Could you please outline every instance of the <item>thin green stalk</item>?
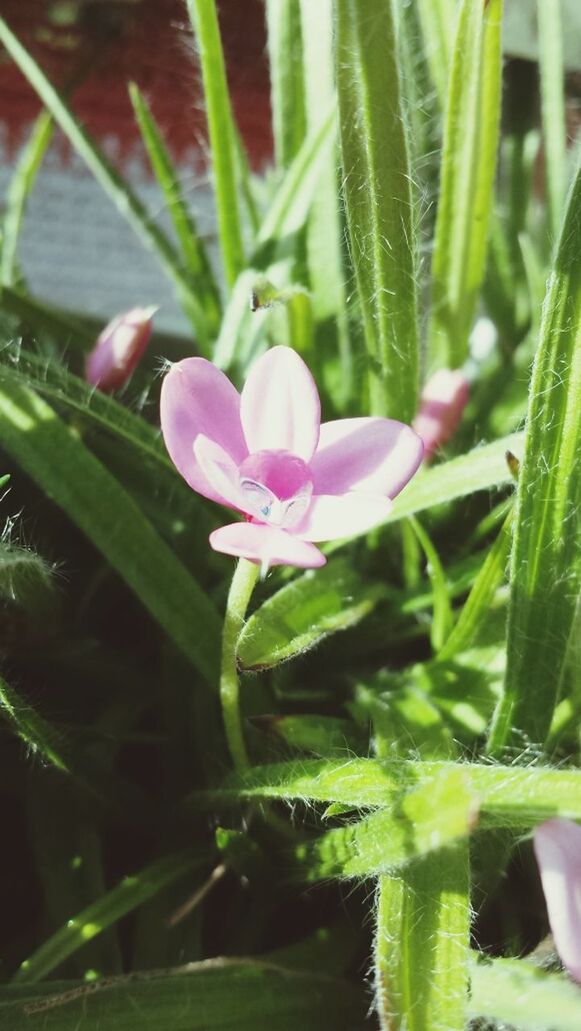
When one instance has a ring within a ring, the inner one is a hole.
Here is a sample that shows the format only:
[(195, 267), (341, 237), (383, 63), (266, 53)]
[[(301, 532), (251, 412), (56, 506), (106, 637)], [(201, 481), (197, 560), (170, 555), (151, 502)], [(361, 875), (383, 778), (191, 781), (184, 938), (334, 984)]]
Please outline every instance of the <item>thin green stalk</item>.
[(538, 0), (537, 7), (542, 119), (544, 142), (544, 153), (547, 181), (547, 199), (551, 237), (554, 242), (558, 237), (563, 210), (565, 191), (566, 153), (566, 136), (563, 52), (560, 0)]
[(258, 565), (242, 558), (236, 568), (229, 592), (223, 629), (220, 692), (226, 737), (234, 765), (237, 770), (243, 770), (250, 766), (243, 735), (239, 698), (239, 680), (236, 654), (238, 641), (243, 627), (246, 612), (260, 569)]
[(236, 136), (228, 89), (215, 0), (187, 0), (187, 8), (196, 34), (204, 88), (209, 136), (212, 157), (219, 235), (227, 284), (230, 288), (245, 265), (237, 184), (237, 169), (238, 165)]

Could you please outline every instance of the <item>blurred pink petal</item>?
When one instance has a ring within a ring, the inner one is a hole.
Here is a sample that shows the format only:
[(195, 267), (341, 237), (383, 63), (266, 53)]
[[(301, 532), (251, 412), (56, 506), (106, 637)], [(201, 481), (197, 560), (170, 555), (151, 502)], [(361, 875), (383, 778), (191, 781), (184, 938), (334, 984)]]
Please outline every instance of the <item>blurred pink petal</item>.
[(288, 347), (277, 346), (264, 354), (252, 367), (241, 394), (241, 419), (249, 452), (278, 449), (285, 450), (309, 462), (316, 448), (319, 437), (320, 415), (320, 405), (317, 387), (309, 370), (298, 354)]
[(296, 535), (308, 541), (323, 541), (343, 538), (365, 533), (386, 520), (392, 505), (388, 498), (356, 493), (340, 495), (313, 495), (311, 503), (304, 518), (296, 528)]
[(413, 423), (413, 428), (423, 440), (426, 458), (430, 458), (436, 450), (448, 441), (455, 433), (461, 421), (464, 409), (469, 399), (469, 384), (463, 373), (459, 370), (442, 369), (435, 373), (427, 382), (422, 392), (419, 411)]
[(151, 336), (153, 316), (157, 307), (134, 308), (114, 318), (104, 329), (99, 336), (93, 349), (87, 357), (85, 365), (85, 380), (106, 393), (122, 387), (128, 381), (142, 357)]
[(581, 827), (568, 819), (554, 818), (546, 821), (534, 830), (534, 847), (547, 907), (549, 921), (558, 954), (571, 976), (581, 983)]
[(326, 564), (326, 558), (314, 545), (291, 535), (280, 528), (257, 523), (247, 523), (239, 522), (219, 528), (210, 535), (210, 543), (214, 550), (234, 556), (242, 557), (258, 563), (265, 567), (276, 565), (290, 565), (302, 568), (316, 568)]
[(240, 396), (227, 377), (211, 363), (201, 358), (188, 358), (173, 365), (163, 381), (160, 400), (161, 425), (165, 444), (172, 460), (181, 474), (195, 491), (217, 502), (224, 500), (207, 479), (195, 458), (193, 447), (195, 439), (202, 434), (221, 446), (237, 465), (248, 455), (240, 420)]
[(420, 465), (423, 453), (422, 442), (410, 427), (398, 421), (377, 417), (338, 420), (322, 424), (317, 451), (311, 463), (314, 479), (315, 494), (343, 494), (350, 491), (360, 491), (365, 493), (395, 497), (414, 474)]

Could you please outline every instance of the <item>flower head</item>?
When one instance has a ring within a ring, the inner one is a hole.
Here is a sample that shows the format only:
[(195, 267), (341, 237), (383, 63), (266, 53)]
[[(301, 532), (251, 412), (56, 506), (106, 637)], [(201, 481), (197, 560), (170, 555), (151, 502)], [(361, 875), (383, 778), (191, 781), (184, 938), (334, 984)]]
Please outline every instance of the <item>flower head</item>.
[(240, 395), (222, 371), (203, 358), (188, 358), (173, 365), (163, 382), (161, 398), (161, 424), (166, 447), (177, 469), (195, 491), (246, 516), (246, 521), (234, 522), (211, 533), (210, 542), (214, 550), (249, 559), (264, 566), (287, 564), (305, 568), (322, 566), (326, 559), (314, 543), (364, 533), (386, 519), (393, 498), (412, 477), (422, 460), (422, 442), (409, 426), (384, 418), (354, 418), (320, 424), (320, 401), (315, 383), (303, 360), (290, 348), (278, 346), (265, 353), (253, 366)]
[(157, 307), (147, 308), (135, 308), (114, 318), (100, 334), (93, 349), (88, 356), (85, 365), (85, 377), (88, 382), (106, 393), (120, 388), (128, 381), (144, 353), (152, 331), (152, 319)]
[(461, 420), (463, 412), (469, 398), (469, 382), (460, 370), (441, 369), (429, 378), (422, 392), (419, 411), (413, 423), (413, 428), (423, 440), (426, 460), (431, 458), (437, 449), (448, 441), (454, 434)]
[(534, 830), (534, 847), (547, 907), (549, 920), (557, 952), (571, 976), (581, 983), (581, 827), (567, 819), (555, 818), (546, 821)]

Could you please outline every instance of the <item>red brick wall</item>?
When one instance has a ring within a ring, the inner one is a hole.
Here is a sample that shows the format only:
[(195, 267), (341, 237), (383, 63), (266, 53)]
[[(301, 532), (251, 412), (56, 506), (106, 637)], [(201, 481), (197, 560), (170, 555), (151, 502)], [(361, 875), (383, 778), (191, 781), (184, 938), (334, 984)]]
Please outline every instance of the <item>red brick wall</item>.
[[(183, 0), (89, 0), (79, 1), (84, 13), (76, 25), (57, 27), (47, 17), (48, 0), (2, 0), (2, 13), (9, 25), (36, 57), (52, 80), (62, 84), (79, 64), (92, 70), (75, 92), (72, 105), (89, 130), (99, 138), (114, 137), (121, 158), (134, 153), (139, 140), (127, 94), (126, 82), (133, 78), (147, 95), (177, 160), (196, 144), (203, 150), (205, 126), (194, 43)], [(220, 18), (235, 113), (254, 166), (259, 168), (271, 155), (268, 72), (266, 56), (263, 5), (261, 0), (219, 0)], [(18, 145), (40, 106), (32, 90), (4, 54), (0, 54), (0, 118), (10, 148)]]

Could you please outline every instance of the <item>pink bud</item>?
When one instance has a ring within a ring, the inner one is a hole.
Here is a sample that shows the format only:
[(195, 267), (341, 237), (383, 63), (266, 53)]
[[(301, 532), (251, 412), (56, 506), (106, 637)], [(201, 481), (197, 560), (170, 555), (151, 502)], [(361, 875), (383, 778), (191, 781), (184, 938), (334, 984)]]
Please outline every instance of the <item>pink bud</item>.
[(554, 818), (546, 821), (534, 830), (534, 848), (546, 902), (550, 926), (552, 931), (556, 949), (563, 963), (574, 979), (581, 983), (581, 827), (568, 819)]
[(422, 392), (419, 411), (413, 423), (413, 428), (423, 441), (425, 459), (431, 458), (435, 451), (453, 436), (461, 420), (463, 412), (469, 398), (469, 384), (463, 373), (459, 370), (442, 369), (435, 373), (427, 382)]
[(157, 310), (156, 306), (145, 308), (135, 308), (124, 314), (115, 317), (100, 334), (94, 347), (86, 359), (85, 374), (86, 381), (105, 392), (110, 392), (120, 388), (128, 381), (138, 364), (147, 346), (152, 330), (152, 317)]

